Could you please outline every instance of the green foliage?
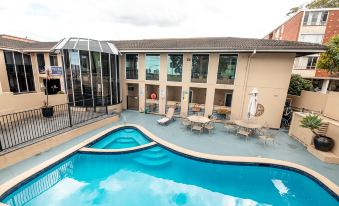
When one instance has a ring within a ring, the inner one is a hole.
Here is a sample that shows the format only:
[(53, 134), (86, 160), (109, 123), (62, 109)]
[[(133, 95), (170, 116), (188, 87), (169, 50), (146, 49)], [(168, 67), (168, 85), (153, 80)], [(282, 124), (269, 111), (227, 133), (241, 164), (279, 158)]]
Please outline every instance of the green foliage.
[(312, 2), (306, 5), (306, 8), (310, 9), (323, 8), (335, 8), (339, 7), (339, 1), (337, 0), (313, 0)]
[(301, 125), (300, 125), (301, 127), (310, 129), (314, 134), (316, 132), (314, 131), (320, 128), (318, 127), (320, 127), (322, 123), (322, 119), (316, 115), (310, 115), (312, 114), (305, 116), (301, 121)]
[(297, 6), (299, 7), (294, 7), (290, 9), (290, 11), (285, 15), (288, 16), (297, 12), (303, 7), (301, 6)]
[[(337, 0), (313, 0), (312, 2), (306, 5), (306, 8), (310, 9), (325, 8), (338, 8), (339, 6), (339, 1)], [(286, 15), (288, 16), (297, 12), (304, 7), (301, 5), (296, 7), (291, 8), (289, 12)]]
[(339, 72), (339, 35), (334, 35), (330, 40), (327, 45), (327, 49), (326, 53), (322, 53), (317, 63), (317, 68), (325, 69), (332, 73), (335, 72)]
[(288, 91), (288, 94), (295, 95), (296, 95), (300, 96), (302, 90), (311, 91), (313, 90), (313, 86), (311, 81), (309, 80), (303, 79), (300, 75), (292, 74), (291, 77), (290, 83)]

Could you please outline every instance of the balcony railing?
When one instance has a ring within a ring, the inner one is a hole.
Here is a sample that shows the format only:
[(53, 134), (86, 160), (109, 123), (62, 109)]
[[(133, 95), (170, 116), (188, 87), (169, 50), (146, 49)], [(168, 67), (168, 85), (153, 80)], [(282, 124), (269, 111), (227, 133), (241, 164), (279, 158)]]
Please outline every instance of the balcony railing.
[(43, 108), (35, 109), (14, 113), (3, 115), (0, 116), (0, 151), (10, 150), (18, 148), (26, 144), (30, 144), (33, 142), (38, 141), (43, 137), (67, 128), (71, 127), (102, 116), (109, 113), (108, 112), (106, 97), (99, 97), (101, 98), (90, 99), (86, 99), (78, 101), (62, 104), (51, 106), (51, 109), (46, 113)]

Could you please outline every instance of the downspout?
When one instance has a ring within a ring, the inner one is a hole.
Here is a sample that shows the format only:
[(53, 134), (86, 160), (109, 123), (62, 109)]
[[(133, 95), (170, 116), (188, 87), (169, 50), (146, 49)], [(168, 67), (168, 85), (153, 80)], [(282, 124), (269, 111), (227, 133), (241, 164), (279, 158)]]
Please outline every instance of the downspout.
[(246, 67), (245, 80), (243, 95), (242, 100), (241, 115), (240, 119), (241, 118), (243, 117), (243, 112), (245, 104), (245, 100), (244, 102), (245, 99), (246, 91), (248, 84), (249, 69), (251, 60), (252, 58), (256, 53), (256, 49), (255, 48), (250, 56), (249, 56)]

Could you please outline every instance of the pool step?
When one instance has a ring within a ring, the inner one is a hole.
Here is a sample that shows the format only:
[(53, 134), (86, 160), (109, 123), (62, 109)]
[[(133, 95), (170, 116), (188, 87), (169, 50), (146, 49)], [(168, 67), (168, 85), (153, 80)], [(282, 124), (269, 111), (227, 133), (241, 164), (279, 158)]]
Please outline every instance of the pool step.
[(106, 145), (105, 145), (104, 149), (113, 148), (127, 148), (134, 147), (139, 145), (140, 144), (133, 139), (133, 138), (124, 137), (120, 137), (118, 138)]
[(168, 157), (167, 156), (167, 155), (161, 152), (162, 153), (156, 152), (158, 153), (150, 153), (146, 152), (142, 154), (141, 153), (141, 157), (145, 158), (146, 159), (156, 160), (164, 158)]
[(112, 142), (119, 143), (137, 143), (135, 139), (130, 137), (120, 137), (116, 139)]
[(162, 166), (167, 164), (171, 162), (171, 160), (163, 149), (159, 147), (154, 147), (144, 151), (140, 156), (134, 159), (136, 162), (145, 166)]
[(160, 159), (155, 159), (157, 160), (152, 159), (148, 159), (141, 157), (136, 157), (138, 158), (134, 158), (134, 162), (135, 161), (140, 164), (145, 166), (149, 166), (153, 167), (158, 166), (162, 166), (170, 163), (171, 161), (171, 159), (167, 157)]
[(137, 131), (135, 129), (131, 129), (125, 128), (123, 131), (126, 133), (131, 133)]
[(149, 153), (156, 153), (163, 152), (163, 149), (159, 147), (153, 147), (149, 149), (146, 151)]

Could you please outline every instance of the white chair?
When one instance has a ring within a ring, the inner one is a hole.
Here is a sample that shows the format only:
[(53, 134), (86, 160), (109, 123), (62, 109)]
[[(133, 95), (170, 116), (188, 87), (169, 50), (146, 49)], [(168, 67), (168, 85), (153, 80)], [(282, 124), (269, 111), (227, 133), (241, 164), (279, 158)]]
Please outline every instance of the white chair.
[(163, 125), (168, 125), (168, 123), (174, 120), (174, 108), (170, 107), (167, 112), (166, 117), (165, 117), (161, 119), (157, 120), (158, 124)]
[(192, 124), (191, 127), (191, 131), (196, 130), (194, 131), (199, 131), (199, 135), (202, 133), (203, 129), (203, 128), (200, 124), (194, 123), (196, 124)]
[(275, 144), (275, 139), (278, 132), (275, 132), (267, 130), (268, 131), (264, 132), (264, 134), (258, 136), (260, 140), (264, 142), (265, 146), (267, 143), (268, 142), (272, 142), (270, 143)]
[(211, 133), (215, 127), (214, 122), (215, 121), (211, 121), (207, 123), (204, 125), (204, 128), (208, 130), (210, 135)]

